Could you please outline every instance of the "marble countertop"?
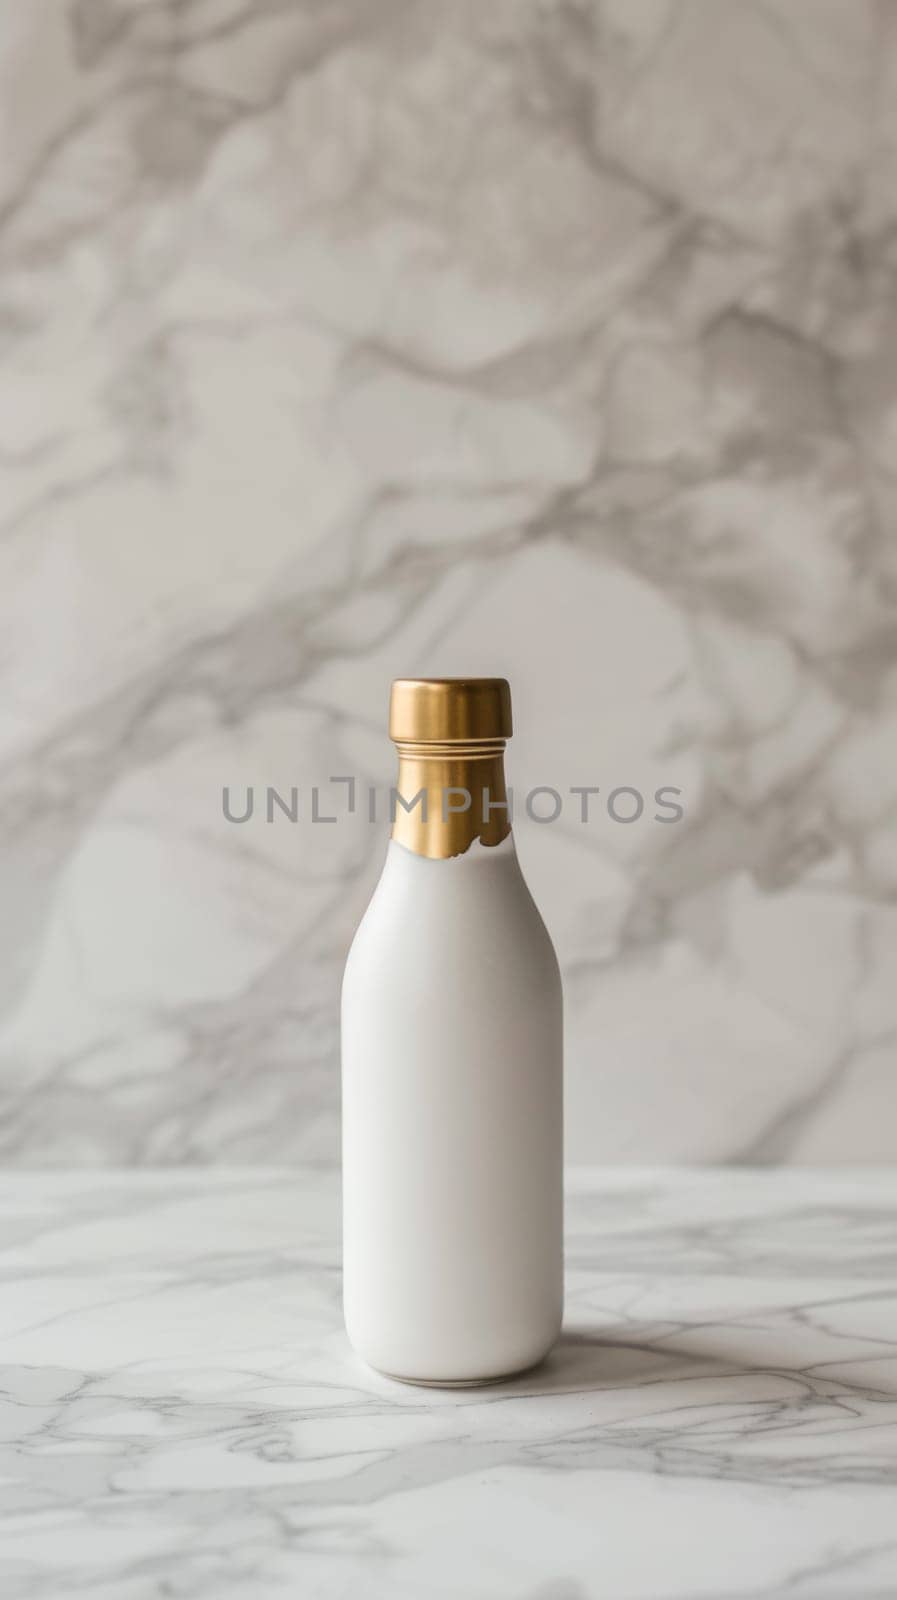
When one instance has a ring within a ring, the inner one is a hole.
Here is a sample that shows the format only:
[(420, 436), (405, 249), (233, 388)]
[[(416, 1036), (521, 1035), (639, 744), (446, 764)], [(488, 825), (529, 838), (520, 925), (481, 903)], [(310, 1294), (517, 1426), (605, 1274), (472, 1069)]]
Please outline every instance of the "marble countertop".
[(4, 1176), (0, 1181), (0, 1385), (5, 1392), (0, 1437), (0, 1588), (6, 1600), (59, 1595), (138, 1600), (146, 1596), (391, 1600), (584, 1600), (588, 1597), (885, 1597), (897, 1593), (897, 1172), (577, 1171), (569, 1176), (567, 1325), (560, 1346), (540, 1371), (506, 1385), (458, 1393), (399, 1386), (364, 1369), (345, 1344), (340, 1315), (338, 1184), (332, 1171), (180, 1170)]

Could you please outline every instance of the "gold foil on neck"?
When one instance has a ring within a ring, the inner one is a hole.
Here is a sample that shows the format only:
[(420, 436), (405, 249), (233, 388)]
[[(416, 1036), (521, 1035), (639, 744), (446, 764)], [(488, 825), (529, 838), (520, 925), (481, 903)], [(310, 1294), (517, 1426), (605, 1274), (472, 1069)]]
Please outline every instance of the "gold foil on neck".
[(510, 689), (505, 679), (401, 679), (392, 685), (389, 730), (400, 755), (392, 838), (414, 852), (432, 859), (444, 859), (464, 853), (476, 839), (488, 847), (500, 843), (511, 831), (503, 764), (505, 741), (512, 731)]

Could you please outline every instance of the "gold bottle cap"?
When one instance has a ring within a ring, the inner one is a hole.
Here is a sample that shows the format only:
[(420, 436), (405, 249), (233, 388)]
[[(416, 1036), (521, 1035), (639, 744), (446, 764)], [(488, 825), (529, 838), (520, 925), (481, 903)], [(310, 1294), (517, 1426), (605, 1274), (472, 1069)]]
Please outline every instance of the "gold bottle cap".
[(443, 678), (439, 679), (399, 679), (393, 682), (390, 703), (389, 732), (399, 751), (399, 778), (392, 834), (393, 839), (415, 853), (437, 859), (460, 855), (477, 839), (485, 846), (497, 845), (510, 833), (511, 819), (503, 768), (505, 740), (512, 732), (510, 688), (505, 678)]
[(505, 740), (513, 734), (509, 683), (504, 678), (440, 678), (436, 679), (398, 679), (393, 682), (390, 696), (389, 733), (396, 744), (465, 745)]

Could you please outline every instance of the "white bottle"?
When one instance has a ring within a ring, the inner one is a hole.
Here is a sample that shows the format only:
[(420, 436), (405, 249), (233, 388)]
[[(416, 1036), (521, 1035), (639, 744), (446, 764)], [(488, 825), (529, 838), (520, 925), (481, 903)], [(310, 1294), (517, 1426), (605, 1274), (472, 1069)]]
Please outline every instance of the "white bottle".
[(501, 754), (512, 724), (506, 680), (399, 680), (393, 685), (389, 728), (400, 755), (396, 817), (384, 871), (350, 949), (342, 996), (344, 1289), (345, 1325), (354, 1348), (370, 1365), (393, 1377), (424, 1384), (474, 1384), (522, 1371), (545, 1357), (560, 1329), (563, 1293), (562, 1198), (562, 997), (559, 971), (551, 942), (520, 871), (511, 833)]

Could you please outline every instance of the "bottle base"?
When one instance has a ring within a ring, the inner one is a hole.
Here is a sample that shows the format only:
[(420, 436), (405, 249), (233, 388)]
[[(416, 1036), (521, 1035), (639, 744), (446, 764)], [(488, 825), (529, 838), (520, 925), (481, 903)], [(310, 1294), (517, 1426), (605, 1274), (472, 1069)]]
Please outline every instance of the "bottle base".
[(481, 1377), (451, 1378), (444, 1379), (409, 1376), (393, 1372), (380, 1368), (372, 1367), (379, 1375), (408, 1386), (442, 1389), (471, 1389), (498, 1385), (515, 1379), (535, 1370), (547, 1359), (547, 1352), (532, 1361), (504, 1372)]

